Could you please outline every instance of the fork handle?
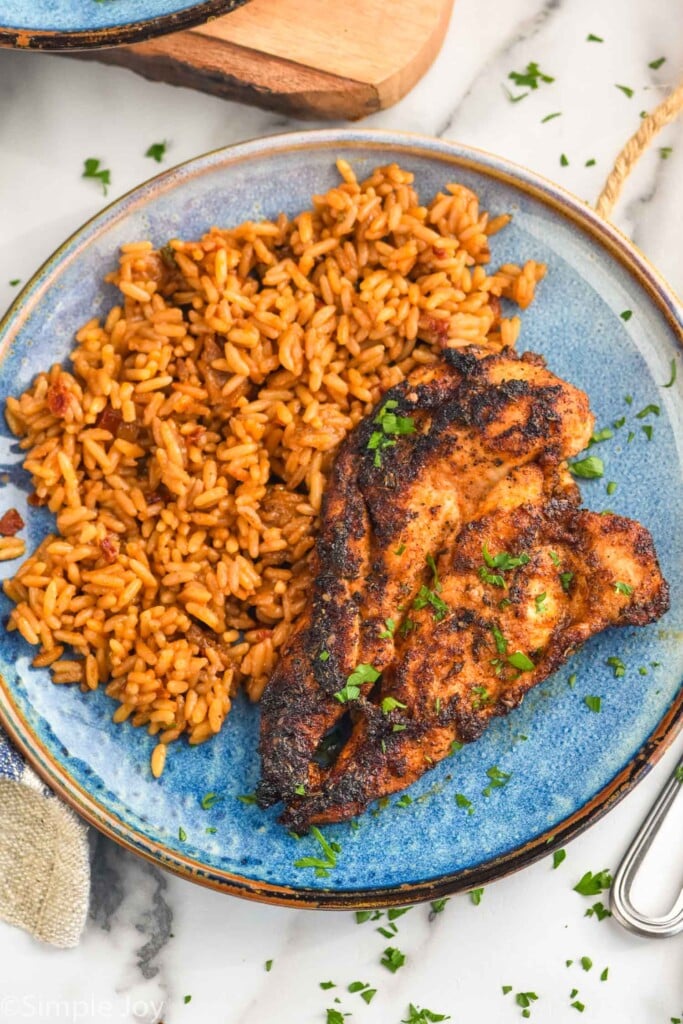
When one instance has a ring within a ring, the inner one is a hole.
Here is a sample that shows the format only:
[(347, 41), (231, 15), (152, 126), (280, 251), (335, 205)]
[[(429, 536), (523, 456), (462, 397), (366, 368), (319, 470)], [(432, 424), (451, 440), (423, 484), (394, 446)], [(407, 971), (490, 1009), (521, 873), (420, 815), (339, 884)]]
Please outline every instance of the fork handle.
[(661, 916), (655, 917), (644, 914), (635, 907), (631, 898), (632, 886), (648, 852), (674, 802), (683, 790), (683, 757), (647, 815), (615, 874), (611, 891), (611, 911), (617, 921), (626, 928), (640, 935), (651, 937), (669, 937), (677, 934), (683, 930), (683, 888), (671, 909)]

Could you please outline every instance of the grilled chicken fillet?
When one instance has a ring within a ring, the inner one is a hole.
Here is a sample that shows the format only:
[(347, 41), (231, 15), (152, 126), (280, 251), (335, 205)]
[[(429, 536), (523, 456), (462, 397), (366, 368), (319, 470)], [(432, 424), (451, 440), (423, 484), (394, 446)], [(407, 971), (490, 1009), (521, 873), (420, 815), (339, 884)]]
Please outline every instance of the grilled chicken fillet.
[[(648, 534), (637, 523), (578, 511), (579, 494), (563, 462), (586, 447), (594, 425), (585, 394), (550, 373), (538, 357), (471, 350), (446, 352), (444, 361), (416, 372), (385, 394), (373, 414), (360, 424), (340, 449), (326, 495), (310, 607), (281, 659), (263, 697), (261, 736), (262, 775), (258, 795), (262, 805), (285, 801), (284, 821), (302, 831), (311, 823), (341, 820), (360, 811), (372, 800), (407, 786), (449, 751), (452, 742), (476, 739), (492, 715), (505, 713), (591, 634), (616, 622), (650, 621), (664, 610), (667, 596)], [(351, 711), (351, 736), (331, 768), (321, 767), (316, 753), (323, 739)], [(485, 544), (487, 552), (523, 553), (522, 563), (509, 570), (486, 569), (482, 553)], [(634, 589), (632, 595), (610, 591), (605, 572), (618, 556), (621, 560), (619, 581)], [(382, 424), (388, 411), (411, 425), (410, 435), (384, 434)], [(521, 670), (506, 659), (516, 653), (533, 652), (533, 668)], [(527, 615), (528, 600), (545, 591), (543, 615)], [(560, 560), (560, 566), (540, 554), (548, 549)], [(481, 567), (499, 582), (484, 582)], [(367, 680), (354, 671), (365, 665)]]

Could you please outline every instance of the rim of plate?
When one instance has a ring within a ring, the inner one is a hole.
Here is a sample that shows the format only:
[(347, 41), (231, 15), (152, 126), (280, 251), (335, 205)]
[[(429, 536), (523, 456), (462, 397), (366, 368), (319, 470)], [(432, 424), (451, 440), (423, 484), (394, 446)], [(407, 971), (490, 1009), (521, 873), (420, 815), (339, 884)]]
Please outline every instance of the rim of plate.
[[(40, 777), (87, 821), (118, 844), (187, 879), (222, 892), (260, 902), (309, 908), (350, 910), (417, 903), (487, 884), (529, 865), (571, 840), (596, 822), (641, 781), (683, 727), (683, 684), (652, 733), (648, 736), (627, 764), (579, 809), (555, 826), (504, 854), (470, 868), (407, 884), (369, 889), (322, 890), (267, 883), (206, 866), (197, 860), (171, 851), (125, 823), (76, 782), (39, 739), (17, 707), (10, 687), (0, 674), (0, 724)], [(590, 235), (643, 286), (650, 299), (665, 316), (683, 350), (683, 308), (671, 288), (630, 239), (569, 191), (517, 164), (480, 149), (417, 134), (385, 130), (351, 128), (309, 130), (280, 134), (216, 149), (167, 170), (119, 197), (82, 225), (37, 270), (0, 320), (0, 360), (27, 316), (49, 288), (63, 264), (76, 258), (98, 234), (156, 195), (223, 165), (232, 165), (278, 153), (340, 147), (395, 150), (431, 157), (453, 166), (470, 169), (526, 192)]]
[(185, 30), (218, 18), (245, 4), (250, 0), (204, 0), (185, 9), (137, 21), (91, 29), (71, 30), (19, 28), (0, 24), (0, 46), (22, 50), (45, 50), (58, 51), (101, 48), (141, 42), (152, 38)]

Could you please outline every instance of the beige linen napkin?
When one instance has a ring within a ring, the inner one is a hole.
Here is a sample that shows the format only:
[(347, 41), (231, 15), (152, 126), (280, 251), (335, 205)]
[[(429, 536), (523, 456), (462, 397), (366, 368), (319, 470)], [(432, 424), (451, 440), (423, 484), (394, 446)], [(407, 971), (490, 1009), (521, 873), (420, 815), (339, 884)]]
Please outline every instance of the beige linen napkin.
[(0, 731), (0, 918), (12, 925), (21, 927), (35, 937), (61, 948), (70, 948), (78, 944), (85, 922), (88, 907), (90, 878), (89, 849), (87, 828), (66, 805), (54, 797), (11, 747)]

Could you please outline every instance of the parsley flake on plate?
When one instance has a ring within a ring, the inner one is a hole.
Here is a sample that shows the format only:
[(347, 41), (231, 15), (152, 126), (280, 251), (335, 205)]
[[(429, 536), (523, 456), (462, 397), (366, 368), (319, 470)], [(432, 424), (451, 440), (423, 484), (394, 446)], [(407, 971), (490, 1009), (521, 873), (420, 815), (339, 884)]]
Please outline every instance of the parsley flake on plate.
[(430, 906), (431, 910), (429, 915), (430, 919), (444, 911), (446, 905), (449, 901), (449, 897), (445, 897), (430, 902)]
[(677, 374), (677, 365), (676, 360), (672, 358), (671, 363), (671, 372), (669, 381), (666, 384), (660, 385), (664, 388), (671, 388), (674, 384), (676, 380)]
[(472, 889), (469, 893), (470, 898), (472, 903), (476, 906), (480, 905), (484, 891), (483, 887)]
[(558, 117), (562, 116), (561, 112), (555, 112), (545, 116), (545, 117), (541, 119), (541, 123), (546, 123)]
[(430, 605), (436, 622), (443, 620), (449, 611), (448, 605), (439, 597), (437, 593), (423, 584), (413, 602), (413, 606), (415, 610), (420, 610)]
[(593, 158), (591, 158), (586, 161), (584, 166), (587, 167), (591, 167), (596, 165), (596, 160)]
[[(12, 287), (16, 287), (21, 283), (21, 279), (15, 278), (10, 280), (8, 284)], [(669, 385), (663, 385), (666, 386), (671, 386)], [(673, 366), (673, 362), (672, 360), (672, 364)]]
[(505, 772), (494, 765), (487, 769), (486, 773), (490, 781), (486, 787), (482, 792), (482, 796), (489, 797), (494, 789), (504, 788), (510, 780), (512, 773)]
[(203, 810), (209, 810), (218, 802), (222, 801), (224, 797), (214, 792), (208, 792), (201, 798), (200, 805)]
[(395, 633), (396, 627), (396, 623), (393, 618), (389, 618), (385, 620), (385, 628), (379, 634), (379, 639), (391, 639)]
[(624, 676), (626, 671), (626, 667), (622, 660), (614, 655), (606, 659), (606, 664), (613, 668), (614, 676), (616, 678), (620, 678)]
[(266, 960), (264, 964), (264, 968), (266, 972), (270, 972), (272, 968), (274, 962), (273, 959), (268, 959), (270, 960)]
[(620, 318), (625, 322), (631, 319), (632, 315), (633, 315), (632, 310), (628, 309), (620, 312)]
[(634, 90), (627, 86), (619, 84), (615, 84), (615, 87), (625, 94), (628, 98), (632, 98), (634, 94)]
[(670, 145), (665, 147), (660, 147), (659, 149), (660, 159), (668, 159), (673, 151), (673, 149)]
[(331, 869), (336, 866), (337, 854), (341, 852), (341, 848), (337, 842), (328, 842), (317, 827), (311, 826), (310, 833), (319, 845), (322, 853), (322, 857), (305, 856), (294, 861), (294, 867), (301, 868), (313, 868), (317, 877), (328, 877)]
[(540, 83), (552, 83), (555, 79), (542, 71), (537, 62), (529, 62), (523, 72), (517, 72), (513, 71), (508, 74), (508, 79), (512, 81), (517, 87), (525, 87), (534, 90), (539, 88)]
[(187, 837), (187, 835), (185, 831), (181, 825), (178, 830), (178, 835), (179, 841), (184, 842), (186, 841)]
[(633, 587), (630, 585), (622, 581), (615, 581), (615, 592), (623, 594), (627, 596), (632, 595), (633, 591)]
[(533, 671), (535, 667), (533, 662), (527, 655), (520, 651), (516, 651), (507, 657), (508, 663), (517, 669), (522, 672)]
[(474, 813), (474, 806), (470, 800), (462, 793), (456, 793), (454, 798), (457, 806), (465, 810), (469, 816)]
[(581, 966), (584, 971), (588, 971), (592, 968), (593, 964), (592, 960), (586, 956), (582, 956), (580, 960)]
[(655, 60), (654, 60), (648, 64), (648, 67), (655, 70), (659, 69), (666, 61), (666, 57), (661, 57)]
[(344, 1024), (344, 1014), (333, 1008), (326, 1008), (326, 1024)]
[(584, 697), (584, 702), (591, 711), (595, 713), (601, 713), (601, 697), (599, 696), (588, 695)]
[(562, 153), (560, 156), (560, 165), (564, 167), (569, 166), (569, 161), (566, 155), (567, 154)]
[(603, 43), (604, 39), (590, 32), (586, 38), (586, 41), (596, 42), (599, 43)]
[(186, 994), (188, 995), (185, 995), (183, 1000), (184, 1004), (189, 1004), (191, 1001), (192, 997), (190, 994)]
[(604, 474), (604, 464), (601, 458), (597, 456), (590, 456), (579, 461), (568, 464), (569, 471), (575, 476), (586, 479), (593, 479), (602, 477)]
[(323, 990), (328, 990), (336, 987), (335, 983), (330, 980), (323, 982), (319, 983), (319, 987)]
[(601, 901), (598, 901), (585, 911), (584, 916), (592, 917), (595, 916), (599, 922), (607, 918), (612, 916), (611, 913), (604, 905)]

